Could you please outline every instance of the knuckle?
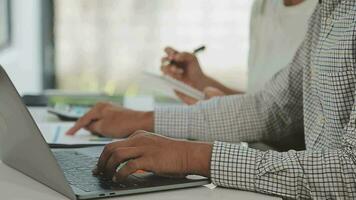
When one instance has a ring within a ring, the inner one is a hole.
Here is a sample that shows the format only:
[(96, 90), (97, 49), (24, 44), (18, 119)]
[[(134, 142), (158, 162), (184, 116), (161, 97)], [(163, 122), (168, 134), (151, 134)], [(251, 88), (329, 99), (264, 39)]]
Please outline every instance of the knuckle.
[(114, 144), (112, 143), (108, 144), (106, 144), (104, 148), (104, 152), (112, 152), (113, 148), (114, 148)]
[(175, 51), (171, 46), (167, 46), (167, 48), (166, 46), (164, 50), (170, 52), (174, 52)]
[(120, 152), (118, 151), (116, 151), (113, 156), (114, 156), (114, 160), (117, 162), (122, 160), (123, 157), (122, 156)]
[(147, 132), (144, 130), (138, 130), (134, 132), (138, 134), (143, 134)]
[(137, 137), (142, 136), (147, 132), (143, 130), (138, 130), (134, 132), (131, 136), (132, 137)]
[(117, 113), (121, 112), (120, 111), (119, 109), (119, 111), (114, 109), (111, 107), (107, 107), (103, 109), (102, 112), (104, 118), (112, 120), (116, 117)]
[(183, 52), (179, 55), (183, 58), (189, 58), (193, 57), (193, 54), (187, 52)]
[(76, 123), (76, 125), (85, 126), (89, 124), (87, 123), (89, 123), (91, 118), (89, 117), (91, 116), (86, 115), (84, 116), (79, 119), (78, 120)]
[(98, 109), (102, 109), (105, 108), (110, 105), (109, 103), (105, 102), (99, 102), (94, 106), (97, 107)]
[(99, 108), (103, 106), (104, 104), (104, 102), (99, 102), (97, 103), (96, 103), (94, 107)]
[(106, 114), (104, 115), (110, 117), (111, 113), (111, 109), (110, 108), (106, 106), (107, 107), (103, 107), (101, 112), (104, 114)]
[(79, 118), (76, 123), (76, 125), (82, 125), (83, 124), (85, 120), (85, 116), (82, 116), (84, 117)]
[(109, 147), (109, 144), (108, 144), (104, 146), (103, 152), (107, 152)]

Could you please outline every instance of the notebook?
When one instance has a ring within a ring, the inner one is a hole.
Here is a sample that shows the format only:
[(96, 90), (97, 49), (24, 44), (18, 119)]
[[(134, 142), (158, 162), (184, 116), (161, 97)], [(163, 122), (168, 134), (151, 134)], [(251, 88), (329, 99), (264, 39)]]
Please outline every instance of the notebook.
[(205, 97), (204, 93), (186, 84), (167, 75), (158, 75), (151, 72), (149, 72), (145, 71), (144, 74), (146, 76), (150, 78), (150, 79), (154, 79), (155, 81), (159, 81), (163, 84), (167, 85), (174, 90), (178, 91), (186, 95), (198, 100), (203, 100), (206, 98)]

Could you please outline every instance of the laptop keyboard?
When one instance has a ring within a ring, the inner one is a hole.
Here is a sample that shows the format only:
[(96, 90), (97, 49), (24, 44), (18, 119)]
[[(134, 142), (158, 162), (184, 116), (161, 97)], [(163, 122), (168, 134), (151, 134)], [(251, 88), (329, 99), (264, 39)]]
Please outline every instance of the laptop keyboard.
[[(128, 179), (123, 182), (117, 183), (112, 182), (112, 180), (99, 177), (92, 176), (92, 169), (96, 166), (98, 158), (88, 156), (75, 151), (57, 151), (53, 152), (56, 158), (64, 173), (66, 178), (70, 185), (74, 185), (82, 190), (87, 192), (102, 191), (103, 189), (114, 190), (123, 190), (140, 188), (145, 186), (144, 174), (138, 174), (129, 176)], [(150, 172), (145, 175), (151, 174)]]

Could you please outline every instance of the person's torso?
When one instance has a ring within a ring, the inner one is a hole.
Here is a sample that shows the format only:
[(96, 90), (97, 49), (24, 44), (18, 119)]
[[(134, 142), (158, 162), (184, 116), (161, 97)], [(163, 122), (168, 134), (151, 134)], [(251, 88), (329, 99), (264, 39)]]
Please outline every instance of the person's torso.
[(355, 64), (356, 54), (355, 50), (356, 46), (356, 18), (356, 2), (353, 0), (346, 0), (339, 3), (335, 0), (323, 0), (323, 4), (316, 9), (326, 8), (314, 14), (317, 16), (312, 19), (311, 28), (306, 40), (308, 48), (303, 48), (301, 59), (297, 60), (304, 67), (303, 72), (303, 98), (304, 120), (305, 138), (307, 149), (314, 150), (319, 150), (340, 148), (343, 142), (349, 123), (356, 123), (350, 117), (351, 112), (356, 110), (354, 104), (356, 80)]

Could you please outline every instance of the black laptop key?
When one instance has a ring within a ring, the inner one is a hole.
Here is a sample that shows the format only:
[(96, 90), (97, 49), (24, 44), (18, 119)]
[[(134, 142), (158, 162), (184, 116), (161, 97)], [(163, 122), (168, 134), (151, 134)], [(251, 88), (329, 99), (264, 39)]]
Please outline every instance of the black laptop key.
[(74, 151), (62, 151), (58, 152), (53, 152), (59, 164), (63, 170), (66, 178), (70, 184), (75, 186), (86, 192), (97, 191), (103, 189), (110, 189), (121, 190), (134, 189), (142, 187), (148, 182), (144, 181), (141, 176), (135, 176), (131, 175), (125, 181), (121, 182), (115, 183), (110, 179), (105, 178), (101, 177), (94, 177), (92, 174), (92, 170), (96, 164), (98, 158), (94, 158)]

